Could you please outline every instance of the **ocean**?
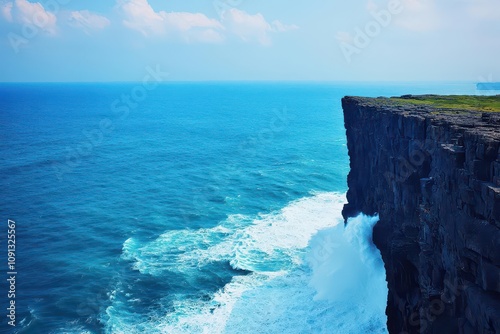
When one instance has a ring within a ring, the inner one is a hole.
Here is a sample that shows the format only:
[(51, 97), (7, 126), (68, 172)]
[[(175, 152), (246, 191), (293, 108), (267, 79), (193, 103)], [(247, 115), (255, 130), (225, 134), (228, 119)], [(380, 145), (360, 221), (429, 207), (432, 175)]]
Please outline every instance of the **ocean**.
[[(167, 82), (143, 89), (140, 83), (36, 83), (0, 84), (0, 215), (3, 226), (0, 235), (2, 277), (0, 288), (3, 333), (387, 333), (385, 310), (387, 290), (384, 267), (378, 251), (371, 242), (371, 230), (378, 217), (357, 216), (344, 228), (341, 212), (344, 203), (349, 165), (340, 99), (345, 95), (390, 96), (409, 94), (476, 94), (474, 83), (189, 83)], [(8, 219), (15, 221), (15, 298), (8, 297), (7, 240)], [(15, 327), (8, 324), (7, 309), (11, 300), (15, 299)]]

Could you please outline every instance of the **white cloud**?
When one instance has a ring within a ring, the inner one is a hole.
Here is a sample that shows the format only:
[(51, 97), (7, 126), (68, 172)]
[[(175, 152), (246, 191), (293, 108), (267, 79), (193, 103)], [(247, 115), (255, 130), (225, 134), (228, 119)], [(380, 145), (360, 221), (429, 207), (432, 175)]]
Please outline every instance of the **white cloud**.
[(88, 10), (83, 10), (81, 11), (73, 11), (69, 13), (68, 22), (70, 25), (81, 29), (88, 34), (92, 31), (99, 30), (103, 29), (110, 25), (110, 20), (103, 16), (89, 12)]
[(353, 43), (353, 36), (348, 32), (342, 31), (340, 31), (336, 33), (335, 37), (337, 41), (345, 43)]
[(223, 28), (219, 21), (209, 18), (203, 14), (199, 13), (177, 12), (173, 12), (169, 13), (165, 12), (160, 12), (160, 14), (163, 18), (167, 24), (169, 26), (175, 29), (186, 31), (192, 28), (207, 28), (218, 29)]
[(245, 41), (257, 40), (260, 44), (267, 45), (271, 44), (271, 39), (268, 33), (272, 31), (272, 26), (266, 21), (262, 14), (259, 13), (254, 15), (247, 14), (246, 12), (233, 8), (224, 12), (222, 16), (222, 20), (229, 31), (235, 34)]
[(29, 2), (26, 0), (16, 0), (12, 2), (8, 2), (2, 6), (2, 14), (6, 20), (10, 22), (29, 25), (33, 25), (50, 34), (55, 34), (57, 30), (57, 19), (54, 14), (45, 10), (42, 4), (38, 2), (34, 3)]
[[(460, 26), (465, 26), (487, 20), (500, 20), (500, 13), (498, 0), (449, 0), (440, 2), (433, 0), (399, 0), (403, 9), (401, 13), (396, 15), (394, 19), (396, 26), (414, 32), (428, 32), (440, 30), (445, 27), (456, 28)], [(373, 0), (368, 0), (366, 6), (369, 11), (376, 11), (385, 8), (381, 5), (377, 5)]]
[(280, 21), (278, 20), (276, 20), (272, 22), (273, 31), (280, 32), (286, 32), (296, 30), (300, 28), (296, 25), (292, 24), (293, 25), (288, 25), (284, 24)]
[(206, 29), (200, 31), (193, 35), (188, 37), (186, 40), (189, 42), (196, 42), (215, 43), (219, 43), (223, 41), (224, 37), (217, 31), (213, 29)]
[(160, 14), (156, 13), (148, 3), (146, 0), (133, 0), (129, 1), (123, 0), (119, 0), (118, 5), (124, 17), (123, 24), (130, 29), (139, 31), (145, 36), (165, 33), (165, 28), (163, 20)]
[(221, 20), (213, 19), (201, 13), (155, 11), (146, 0), (117, 0), (117, 6), (123, 17), (122, 23), (128, 28), (139, 32), (146, 37), (162, 35), (167, 35), (180, 37), (185, 41), (190, 42), (194, 41), (199, 42), (215, 43), (222, 42), (227, 34), (233, 34), (248, 42), (257, 42), (263, 45), (271, 45), (270, 33), (286, 32), (298, 29), (297, 25), (287, 25), (278, 20), (268, 23), (261, 13), (252, 15), (240, 10), (233, 8), (224, 11), (221, 16)]
[(155, 11), (149, 4), (147, 0), (118, 0), (118, 7), (124, 16), (123, 20), (123, 24), (130, 29), (138, 31), (146, 37), (156, 35), (178, 35), (187, 41), (216, 42), (223, 40), (223, 37), (220, 32), (223, 28), (220, 22), (214, 19), (211, 19), (200, 13)]
[(299, 27), (295, 25), (286, 25), (281, 22), (276, 20), (271, 23), (268, 23), (262, 14), (258, 13), (253, 15), (237, 9), (235, 7), (224, 12), (222, 16), (222, 22), (228, 31), (238, 36), (243, 40), (248, 42), (255, 41), (263, 45), (269, 45), (272, 43), (270, 33), (277, 32), (284, 32), (298, 29)]
[(2, 14), (7, 21), (11, 22), (13, 21), (12, 12), (13, 3), (9, 2), (2, 6)]
[(416, 32), (422, 32), (433, 31), (441, 25), (440, 15), (437, 8), (434, 0), (401, 0), (403, 10), (395, 19), (396, 25), (404, 29)]
[(473, 18), (481, 20), (500, 20), (500, 12), (498, 0), (476, 0), (473, 2), (468, 2), (467, 13)]
[(373, 12), (378, 10), (379, 6), (372, 0), (368, 0), (367, 5), (366, 3), (366, 8), (369, 12)]

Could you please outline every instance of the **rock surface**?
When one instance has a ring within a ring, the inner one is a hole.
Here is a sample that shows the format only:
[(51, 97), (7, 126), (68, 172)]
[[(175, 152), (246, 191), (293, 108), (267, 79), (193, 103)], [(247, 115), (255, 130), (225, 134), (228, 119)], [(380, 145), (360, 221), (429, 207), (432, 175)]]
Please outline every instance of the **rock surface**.
[(343, 210), (344, 219), (360, 212), (371, 215), (378, 213), (380, 220), (374, 228), (373, 241), (380, 250), (385, 264), (389, 291), (387, 310), (389, 333), (500, 333), (500, 113), (484, 113), (461, 110), (438, 110), (430, 106), (395, 103), (386, 98), (345, 97), (342, 101), (351, 167), (348, 179), (348, 201)]

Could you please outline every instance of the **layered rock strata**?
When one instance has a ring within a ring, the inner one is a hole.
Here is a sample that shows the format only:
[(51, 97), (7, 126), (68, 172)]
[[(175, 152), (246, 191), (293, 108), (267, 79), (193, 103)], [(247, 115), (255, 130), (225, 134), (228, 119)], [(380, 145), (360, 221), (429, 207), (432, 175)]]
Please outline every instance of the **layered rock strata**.
[(345, 219), (361, 212), (371, 215), (378, 214), (380, 218), (374, 229), (373, 241), (380, 250), (385, 264), (389, 291), (387, 309), (389, 333), (500, 333), (500, 113), (485, 113), (463, 110), (440, 109), (424, 104), (403, 103), (405, 99), (411, 100), (416, 97), (406, 96), (399, 99), (346, 97), (342, 100), (350, 161), (347, 200), (343, 213)]

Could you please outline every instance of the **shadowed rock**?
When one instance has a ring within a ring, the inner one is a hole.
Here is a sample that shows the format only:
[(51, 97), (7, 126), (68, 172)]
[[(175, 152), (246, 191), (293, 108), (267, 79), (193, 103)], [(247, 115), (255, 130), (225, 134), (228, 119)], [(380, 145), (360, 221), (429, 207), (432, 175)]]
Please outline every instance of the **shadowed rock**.
[(342, 99), (351, 169), (348, 178), (348, 201), (343, 210), (344, 219), (361, 212), (372, 215), (378, 213), (381, 219), (374, 228), (373, 241), (380, 250), (385, 264), (389, 290), (387, 312), (389, 333), (500, 333), (500, 113), (484, 113), (458, 109), (443, 109), (423, 104), (404, 103), (405, 99), (425, 99), (425, 97), (404, 96), (398, 99), (347, 97)]

